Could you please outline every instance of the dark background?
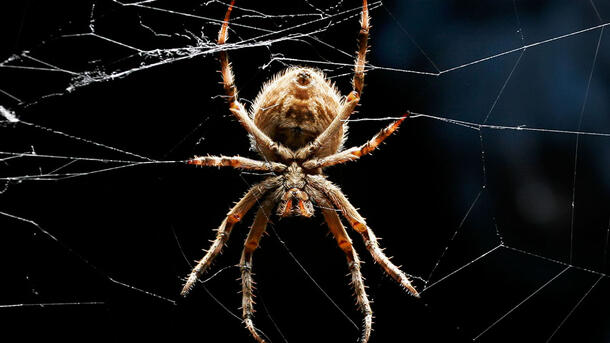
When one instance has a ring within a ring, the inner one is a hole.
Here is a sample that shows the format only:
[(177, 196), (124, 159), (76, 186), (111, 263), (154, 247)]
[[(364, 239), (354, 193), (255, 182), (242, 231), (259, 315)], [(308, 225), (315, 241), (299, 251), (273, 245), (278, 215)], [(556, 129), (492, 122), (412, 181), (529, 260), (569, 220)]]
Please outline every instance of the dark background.
[[(373, 263), (357, 234), (352, 236), (361, 258), (375, 317), (372, 342), (483, 341), (551, 341), (609, 342), (608, 249), (610, 212), (609, 73), (610, 33), (600, 28), (539, 44), (550, 39), (609, 22), (610, 8), (600, 1), (388, 1), (373, 3), (370, 64), (381, 69), (370, 70), (356, 119), (398, 116), (409, 110), (431, 116), (512, 128), (483, 127), (479, 130), (423, 116), (412, 118), (373, 155), (326, 172), (340, 186), (382, 240), (387, 253), (410, 274), (423, 278), (430, 286), (419, 300), (407, 295)], [(260, 176), (229, 170), (195, 168), (178, 163), (155, 163), (51, 181), (15, 177), (38, 174), (88, 172), (125, 165), (108, 160), (144, 161), (137, 157), (92, 144), (88, 140), (160, 161), (181, 161), (199, 153), (254, 156), (242, 127), (232, 118), (222, 97), (216, 55), (197, 47), (196, 36), (214, 41), (226, 7), (220, 3), (158, 1), (146, 5), (204, 17), (190, 17), (142, 7), (124, 7), (109, 1), (23, 1), (1, 10), (2, 46), (0, 82), (0, 104), (31, 125), (1, 123), (0, 151), (107, 159), (103, 162), (23, 157), (3, 160), (0, 171), (6, 185), (0, 196), (0, 263), (2, 270), (0, 313), (4, 327), (31, 326), (22, 336), (38, 334), (76, 338), (83, 334), (116, 338), (168, 334), (178, 340), (251, 342), (249, 334), (229, 311), (240, 316), (239, 271), (235, 268), (252, 215), (236, 228), (228, 246), (207, 275), (223, 270), (183, 300), (177, 295), (194, 259), (199, 259), (226, 211)], [(312, 278), (359, 328), (362, 319), (354, 304), (343, 253), (334, 245), (319, 215), (311, 219), (275, 219), (255, 256), (257, 291), (257, 325), (274, 342), (355, 342), (360, 332), (313, 283)], [(309, 64), (323, 69), (345, 95), (350, 90), (352, 54), (356, 47), (358, 1), (311, 1), (300, 2), (237, 2), (251, 11), (236, 8), (229, 40), (253, 43), (230, 52), (242, 100), (253, 100), (262, 83), (297, 59), (347, 64)], [(388, 121), (351, 122), (348, 146), (362, 144)], [(143, 54), (87, 33), (91, 23), (98, 35), (143, 50), (189, 48), (194, 50)], [(27, 69), (46, 66), (22, 56), (7, 60), (24, 52), (48, 64), (76, 73)], [(170, 59), (176, 60), (116, 78), (107, 76)], [(564, 132), (517, 130), (518, 126)], [(453, 69), (503, 52), (492, 59)], [(575, 131), (601, 133), (606, 135), (577, 135)]]

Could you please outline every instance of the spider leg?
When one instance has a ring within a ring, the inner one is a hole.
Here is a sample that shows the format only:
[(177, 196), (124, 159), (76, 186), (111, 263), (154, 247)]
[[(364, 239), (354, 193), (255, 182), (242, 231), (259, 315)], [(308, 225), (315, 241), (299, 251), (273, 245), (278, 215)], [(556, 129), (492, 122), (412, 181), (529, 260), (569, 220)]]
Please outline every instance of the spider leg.
[(366, 62), (366, 54), (368, 50), (368, 41), (370, 25), (369, 23), (370, 19), (368, 9), (367, 0), (363, 0), (362, 12), (360, 21), (361, 25), (357, 41), (358, 43), (358, 50), (354, 68), (353, 89), (351, 93), (347, 96), (338, 114), (327, 128), (317, 137), (315, 141), (298, 151), (296, 155), (298, 159), (306, 159), (312, 156), (332, 138), (336, 135), (338, 131), (353, 112), (360, 99), (364, 83), (364, 69)]
[(361, 19), (361, 28), (357, 39), (358, 45), (358, 49), (354, 72), (353, 85), (353, 89), (360, 97), (364, 86), (364, 69), (366, 62), (366, 55), (369, 47), (368, 42), (370, 26), (370, 19), (368, 11), (368, 5), (366, 0), (363, 0)]
[(319, 149), (327, 144), (336, 135), (343, 125), (345, 120), (347, 120), (354, 110), (360, 99), (356, 92), (352, 91), (346, 99), (337, 115), (325, 130), (311, 143), (297, 151), (296, 156), (297, 159), (305, 160), (314, 155)]
[(242, 316), (247, 329), (258, 342), (263, 343), (266, 341), (258, 334), (253, 322), (254, 312), (254, 301), (253, 286), (254, 282), (252, 278), (252, 259), (254, 251), (258, 248), (260, 240), (265, 231), (273, 207), (275, 202), (272, 196), (269, 196), (259, 208), (255, 216), (254, 222), (249, 232), (245, 242), (240, 263), (242, 290)]
[(344, 252), (346, 256), (349, 270), (351, 275), (351, 283), (354, 289), (357, 304), (359, 309), (364, 314), (364, 325), (362, 334), (361, 343), (365, 343), (369, 340), (372, 328), (372, 310), (367, 295), (362, 275), (360, 269), (360, 261), (356, 252), (353, 248), (352, 243), (338, 215), (330, 203), (320, 194), (316, 194), (315, 200), (322, 208), (322, 213), (331, 232), (336, 240), (338, 245)]
[(358, 147), (354, 147), (320, 159), (313, 159), (303, 163), (303, 168), (310, 169), (322, 168), (355, 160), (373, 151), (388, 137), (397, 130), (404, 120), (408, 117), (409, 113), (407, 113), (399, 119), (395, 121), (379, 132), (370, 140), (364, 144)]
[(353, 228), (360, 233), (369, 252), (377, 263), (383, 268), (386, 273), (394, 279), (406, 290), (414, 296), (419, 297), (419, 293), (412, 285), (408, 277), (399, 267), (392, 263), (379, 246), (376, 236), (371, 229), (367, 226), (366, 222), (337, 186), (319, 175), (309, 175), (309, 184), (317, 190), (323, 193), (334, 205), (348, 221)]
[(263, 161), (255, 160), (238, 156), (229, 157), (225, 156), (207, 156), (196, 156), (186, 162), (189, 164), (203, 166), (226, 167), (224, 166), (232, 167), (236, 169), (257, 170), (261, 171), (282, 172), (288, 167), (282, 163)]
[[(235, 79), (226, 49), (220, 49), (219, 58), (221, 66), (222, 83), (225, 91), (228, 97), (228, 101), (230, 105), (230, 110), (244, 128), (254, 139), (257, 144), (265, 147), (269, 150), (286, 159), (292, 157), (292, 152), (287, 148), (276, 143), (271, 139), (262, 131), (258, 128), (248, 114), (244, 106), (239, 101), (237, 88), (235, 85)], [(217, 43), (220, 47), (225, 44), (228, 34), (228, 24), (235, 0), (232, 0), (230, 5), (226, 13), (223, 24), (218, 35)]]
[[(220, 55), (219, 59), (221, 64), (221, 73), (223, 81), (223, 86), (228, 97), (228, 102), (231, 104), (237, 100), (237, 89), (234, 82), (234, 75), (229, 61), (227, 52), (225, 50), (221, 50), (219, 54)], [(222, 25), (218, 35), (217, 42), (218, 45), (224, 45), (227, 39), (228, 35), (228, 25), (230, 17), (235, 1), (233, 0), (228, 8)]]
[(398, 282), (405, 290), (414, 296), (419, 298), (420, 296), (418, 292), (411, 283), (407, 275), (397, 266), (390, 261), (390, 259), (379, 246), (377, 238), (371, 229), (367, 227), (367, 230), (360, 233), (369, 252), (377, 263), (385, 270), (385, 272)]
[(200, 276), (204, 273), (211, 264), (215, 258), (221, 251), (224, 245), (228, 239), (234, 225), (241, 220), (248, 211), (264, 194), (268, 193), (271, 189), (276, 188), (280, 185), (279, 177), (271, 177), (251, 187), (247, 193), (242, 198), (229, 212), (217, 230), (216, 238), (213, 242), (210, 248), (202, 259), (197, 264), (189, 275), (181, 292), (181, 296), (186, 296)]

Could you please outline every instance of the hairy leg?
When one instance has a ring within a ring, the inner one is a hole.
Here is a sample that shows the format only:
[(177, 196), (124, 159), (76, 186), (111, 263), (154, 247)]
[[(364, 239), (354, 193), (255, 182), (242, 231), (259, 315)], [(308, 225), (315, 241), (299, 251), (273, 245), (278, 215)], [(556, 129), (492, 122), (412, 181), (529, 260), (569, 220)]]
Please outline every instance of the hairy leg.
[(368, 11), (368, 5), (366, 0), (363, 1), (361, 20), (361, 28), (357, 39), (358, 45), (358, 49), (354, 72), (353, 85), (353, 89), (360, 97), (364, 86), (364, 69), (366, 62), (366, 55), (369, 47), (368, 45), (368, 41), (370, 26), (370, 19)]
[(399, 119), (395, 121), (379, 132), (370, 140), (361, 146), (350, 148), (329, 156), (318, 159), (313, 159), (308, 161), (303, 164), (303, 168), (310, 169), (322, 168), (355, 160), (356, 160), (363, 156), (372, 152), (388, 137), (395, 132), (402, 123), (409, 115), (405, 114)]
[(315, 200), (322, 208), (322, 213), (331, 232), (336, 240), (338, 245), (345, 253), (351, 277), (351, 283), (354, 289), (354, 293), (356, 297), (356, 302), (359, 309), (364, 315), (361, 343), (367, 343), (370, 337), (372, 328), (372, 310), (367, 295), (362, 275), (360, 269), (360, 261), (356, 252), (353, 248), (352, 243), (337, 213), (329, 202), (320, 194), (315, 196)]
[(367, 225), (365, 221), (352, 204), (348, 200), (339, 188), (321, 176), (315, 175), (310, 175), (308, 179), (311, 186), (325, 195), (343, 215), (348, 221), (353, 228), (361, 234), (369, 252), (377, 263), (383, 268), (385, 272), (395, 280), (406, 290), (414, 296), (419, 297), (419, 293), (412, 285), (407, 275), (394, 264), (390, 260), (379, 246), (377, 239), (373, 232)]
[(351, 92), (346, 99), (339, 112), (337, 115), (325, 130), (312, 142), (299, 150), (296, 154), (297, 159), (305, 160), (310, 158), (331, 140), (344, 125), (344, 121), (348, 119), (353, 112), (360, 99), (358, 95), (354, 92)]
[(282, 172), (288, 167), (281, 163), (255, 160), (238, 156), (226, 157), (228, 156), (211, 156), (196, 156), (186, 162), (189, 164), (201, 166), (208, 166), (221, 167), (228, 166), (237, 169), (256, 170), (261, 171)]
[(202, 259), (197, 264), (189, 275), (181, 292), (181, 296), (186, 296), (197, 280), (207, 269), (211, 264), (215, 258), (220, 252), (228, 239), (234, 225), (239, 222), (252, 206), (263, 196), (271, 190), (280, 186), (280, 177), (271, 177), (251, 187), (250, 189), (234, 207), (229, 212), (217, 230), (216, 238), (213, 242), (210, 248)]
[(347, 96), (338, 115), (333, 120), (329, 126), (309, 145), (299, 150), (296, 155), (297, 159), (305, 160), (312, 156), (333, 137), (335, 136), (344, 123), (351, 115), (359, 102), (364, 84), (364, 68), (366, 61), (366, 54), (368, 50), (368, 39), (370, 26), (369, 21), (368, 5), (366, 0), (363, 0), (361, 19), (361, 28), (358, 37), (358, 50), (354, 68), (353, 89), (351, 93)]
[(263, 203), (257, 212), (252, 226), (245, 242), (240, 263), (242, 290), (242, 316), (247, 329), (258, 342), (263, 343), (266, 341), (258, 334), (253, 322), (254, 312), (254, 301), (253, 286), (254, 282), (252, 278), (252, 259), (254, 251), (258, 248), (260, 240), (265, 231), (273, 206), (275, 203), (273, 197), (269, 197)]
[[(235, 78), (229, 60), (227, 51), (221, 49), (219, 58), (221, 66), (221, 72), (224, 90), (228, 97), (228, 101), (230, 106), (230, 110), (240, 123), (253, 138), (258, 145), (264, 146), (269, 150), (284, 158), (289, 158), (293, 155), (290, 150), (276, 143), (272, 140), (256, 126), (248, 114), (244, 106), (239, 102), (237, 88), (235, 85)], [(217, 43), (220, 46), (224, 45), (227, 39), (228, 33), (228, 24), (235, 0), (233, 0), (230, 5), (225, 15), (224, 22), (219, 32)]]

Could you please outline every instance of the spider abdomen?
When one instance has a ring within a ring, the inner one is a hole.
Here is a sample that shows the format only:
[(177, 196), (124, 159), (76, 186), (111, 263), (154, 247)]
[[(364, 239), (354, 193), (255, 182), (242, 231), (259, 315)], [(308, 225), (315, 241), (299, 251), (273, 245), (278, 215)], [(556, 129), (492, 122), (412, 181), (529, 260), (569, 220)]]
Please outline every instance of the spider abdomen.
[[(341, 105), (341, 95), (320, 71), (311, 68), (301, 67), (293, 67), (279, 73), (263, 86), (252, 107), (251, 115), (255, 124), (259, 128), (273, 140), (293, 150), (297, 150), (311, 142), (326, 129), (338, 113)], [(341, 130), (332, 141), (319, 152), (319, 156), (326, 156), (338, 151), (343, 140), (344, 130)], [(261, 147), (255, 147), (263, 156), (269, 159), (274, 159), (273, 154)]]

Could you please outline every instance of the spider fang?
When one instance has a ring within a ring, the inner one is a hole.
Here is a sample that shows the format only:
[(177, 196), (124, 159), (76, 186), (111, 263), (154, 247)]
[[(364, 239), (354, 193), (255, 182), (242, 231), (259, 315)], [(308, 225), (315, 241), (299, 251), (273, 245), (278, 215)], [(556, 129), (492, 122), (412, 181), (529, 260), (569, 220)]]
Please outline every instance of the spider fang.
[(280, 205), (278, 208), (277, 214), (282, 217), (295, 216), (299, 216), (310, 217), (314, 215), (313, 206), (306, 192), (297, 188), (292, 188), (285, 192)]

